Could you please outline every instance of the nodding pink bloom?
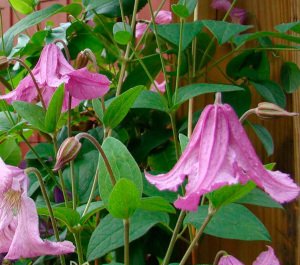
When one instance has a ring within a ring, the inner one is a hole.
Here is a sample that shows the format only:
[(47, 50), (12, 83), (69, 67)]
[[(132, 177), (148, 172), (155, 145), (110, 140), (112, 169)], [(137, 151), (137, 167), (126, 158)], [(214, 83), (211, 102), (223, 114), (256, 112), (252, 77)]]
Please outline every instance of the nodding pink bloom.
[[(172, 19), (172, 12), (164, 10), (159, 10), (161, 11), (158, 11), (155, 17), (155, 23), (158, 24), (166, 24), (171, 23)], [(147, 25), (146, 23), (139, 22), (136, 24), (136, 28), (135, 37), (137, 38), (141, 37), (144, 33), (146, 31)]]
[(225, 11), (229, 10), (230, 6), (231, 6), (231, 2), (227, 0), (213, 0), (211, 4), (212, 8), (219, 10), (221, 10)]
[(299, 188), (288, 175), (279, 171), (269, 171), (264, 168), (247, 136), (245, 131), (238, 118), (231, 106), (217, 103), (213, 105), (209, 105), (204, 109), (187, 146), (180, 158), (173, 168), (168, 173), (155, 176), (145, 173), (147, 180), (161, 190), (169, 190), (176, 191), (183, 182), (187, 176), (188, 180), (185, 196), (177, 199), (174, 204), (176, 207), (185, 210), (196, 211), (201, 195), (214, 191), (222, 186), (240, 183), (244, 184), (251, 180), (266, 191), (272, 198), (281, 203), (293, 200), (299, 194)]
[[(253, 263), (252, 265), (280, 265), (279, 261), (275, 255), (274, 252), (273, 248), (269, 246), (267, 246), (268, 248), (268, 250), (261, 253)], [(218, 265), (245, 265), (242, 263), (234, 257), (230, 255), (225, 255), (219, 260)]]
[[(83, 68), (76, 70), (68, 63), (58, 46), (54, 44), (48, 44), (43, 49), (39, 60), (33, 69), (32, 72), (36, 80), (43, 98), (46, 105), (48, 105), (54, 92), (60, 84), (65, 83), (65, 96), (63, 104), (63, 111), (68, 110), (68, 99), (70, 94), (72, 97), (72, 103), (71, 107), (73, 108), (79, 104), (81, 100), (96, 98), (104, 95), (109, 89), (110, 82), (106, 76), (96, 73), (91, 73), (85, 68)], [(9, 93), (0, 97), (0, 99), (4, 99), (9, 103), (16, 101), (20, 101), (33, 102), (38, 101), (38, 94), (30, 75), (28, 75), (21, 81), (16, 89)]]
[(275, 255), (273, 248), (269, 246), (267, 246), (268, 248), (268, 250), (261, 253), (253, 263), (253, 265), (280, 265), (280, 263), (276, 256)]
[(223, 256), (222, 256), (218, 263), (218, 265), (245, 265), (242, 263), (234, 257), (230, 255), (225, 255)]
[(155, 22), (158, 24), (168, 24), (172, 22), (172, 12), (164, 10), (162, 10), (158, 12), (157, 13), (155, 17)]
[[(165, 93), (166, 89), (166, 81), (164, 81), (160, 83), (159, 83), (156, 81), (154, 81), (155, 85), (157, 86), (155, 87), (153, 84), (150, 89), (150, 90), (156, 92), (158, 91), (156, 90), (158, 89), (161, 93)], [(156, 87), (158, 88), (156, 89)]]
[(7, 253), (4, 259), (14, 260), (22, 258), (28, 258), (46, 255), (59, 255), (74, 252), (75, 248), (73, 244), (69, 241), (57, 242), (53, 242), (41, 239), (39, 232), (38, 217), (34, 201), (27, 195), (28, 185), (28, 178), (24, 171), (16, 167), (7, 165), (0, 159), (0, 167), (1, 171), (0, 176), (0, 253)]
[(245, 9), (239, 8), (233, 8), (231, 12), (230, 11), (230, 16), (233, 23), (242, 24), (244, 24), (246, 20), (247, 16), (247, 11)]

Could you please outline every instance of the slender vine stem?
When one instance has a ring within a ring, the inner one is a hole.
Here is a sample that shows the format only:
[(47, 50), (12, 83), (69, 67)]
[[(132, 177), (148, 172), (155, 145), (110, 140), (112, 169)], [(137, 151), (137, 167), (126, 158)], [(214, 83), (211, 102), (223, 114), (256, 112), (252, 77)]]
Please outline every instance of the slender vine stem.
[(220, 250), (216, 255), (214, 260), (213, 265), (217, 265), (218, 263), (218, 262), (222, 256), (227, 255), (227, 251), (226, 253), (224, 250)]
[(198, 231), (186, 252), (183, 257), (179, 264), (180, 265), (184, 265), (188, 259), (195, 246), (197, 245), (198, 241), (203, 233), (204, 231), (204, 230), (214, 215), (216, 211), (215, 209), (210, 209), (207, 216), (206, 217), (202, 225)]
[(83, 265), (84, 263), (83, 255), (82, 246), (80, 238), (80, 233), (76, 232), (73, 233), (73, 234), (75, 241), (76, 246), (76, 250), (78, 258), (79, 265)]
[(174, 141), (175, 147), (176, 156), (177, 160), (179, 159), (181, 151), (179, 142), (177, 134), (178, 134), (177, 131), (176, 120), (176, 116), (175, 112), (171, 112), (169, 115), (170, 117), (171, 123), (173, 134)]
[(129, 233), (130, 223), (129, 219), (125, 219), (123, 220), (124, 230), (124, 265), (129, 265)]
[[(34, 173), (37, 178), (39, 182), (43, 197), (46, 204), (47, 208), (49, 212), (49, 216), (51, 221), (55, 237), (58, 242), (60, 241), (59, 233), (58, 230), (56, 222), (54, 216), (53, 210), (47, 193), (42, 176), (39, 171), (39, 170), (33, 167), (28, 167), (30, 168), (25, 169), (25, 174)], [(65, 260), (63, 255), (60, 255), (60, 259), (62, 264), (65, 265)]]
[(163, 261), (162, 265), (168, 265), (174, 248), (177, 238), (178, 235), (183, 221), (186, 213), (184, 212), (186, 211), (181, 211), (178, 218), (173, 232), (172, 235), (167, 251)]

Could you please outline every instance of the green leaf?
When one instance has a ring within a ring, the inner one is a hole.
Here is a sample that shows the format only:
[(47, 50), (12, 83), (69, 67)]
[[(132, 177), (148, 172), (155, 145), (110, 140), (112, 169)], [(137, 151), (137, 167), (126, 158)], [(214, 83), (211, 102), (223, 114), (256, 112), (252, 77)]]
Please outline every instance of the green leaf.
[(52, 97), (47, 109), (45, 119), (45, 127), (47, 131), (52, 133), (56, 131), (57, 124), (59, 120), (63, 103), (64, 97), (64, 84), (61, 84), (52, 96)]
[(102, 123), (103, 121), (103, 115), (104, 117), (103, 109), (102, 105), (99, 99), (93, 99), (92, 102), (93, 110), (94, 110), (96, 115), (99, 119)]
[(202, 22), (207, 29), (215, 36), (218, 41), (219, 44), (221, 45), (225, 43), (238, 34), (252, 27), (252, 26), (243, 25), (234, 23), (229, 23), (224, 21), (208, 20), (202, 20)]
[(15, 139), (11, 138), (9, 138), (0, 143), (0, 156), (5, 163), (10, 165), (17, 166), (18, 166), (22, 159), (22, 155), (20, 147), (17, 143)]
[(219, 208), (234, 202), (238, 200), (243, 197), (256, 187), (255, 183), (250, 181), (245, 185), (238, 184), (227, 186), (225, 186), (219, 189), (208, 194), (207, 196), (212, 203), (214, 207), (215, 208)]
[[(123, 223), (122, 220), (114, 218), (109, 214), (102, 219), (100, 223), (95, 230), (92, 235), (90, 241), (88, 245), (87, 256), (88, 261), (91, 261), (102, 256), (111, 251), (124, 245), (124, 241), (123, 237), (124, 233)], [(164, 213), (156, 212), (149, 212), (141, 210), (137, 210), (134, 214), (130, 220), (130, 229), (129, 238), (130, 242), (131, 242), (141, 237), (145, 234), (154, 226), (159, 223), (163, 223), (168, 224), (169, 220), (168, 214)]]
[(183, 18), (187, 18), (190, 14), (188, 8), (183, 4), (177, 3), (179, 4), (173, 4), (172, 3), (171, 8), (174, 14), (176, 14), (178, 17)]
[(141, 195), (138, 189), (134, 183), (130, 179), (122, 178), (118, 180), (110, 194), (108, 202), (108, 209), (111, 215), (116, 218), (123, 219), (127, 219), (131, 217), (134, 213), (138, 207), (141, 201)]
[(113, 29), (113, 33), (115, 41), (119, 44), (124, 45), (128, 44), (132, 38), (132, 30), (130, 26), (126, 23), (120, 22), (118, 22), (114, 24)]
[(113, 99), (113, 100), (107, 109), (104, 115), (103, 121), (106, 127), (108, 127), (112, 129), (116, 127), (125, 117), (141, 92), (146, 87), (142, 86), (137, 86), (135, 87), (130, 89), (119, 96)]
[(154, 197), (146, 197), (141, 199), (141, 203), (139, 207), (141, 209), (148, 211), (157, 211), (171, 213), (176, 213), (176, 211), (172, 205), (170, 205), (168, 201), (162, 197), (156, 196)]
[(189, 141), (189, 139), (186, 135), (182, 134), (179, 134), (179, 138), (181, 150), (182, 153), (184, 151)]
[(256, 82), (252, 81), (251, 83), (262, 97), (266, 100), (279, 106), (283, 108), (285, 108), (286, 102), (286, 97), (280, 86), (276, 83), (272, 81), (264, 81)]
[(272, 208), (278, 208), (283, 209), (282, 205), (272, 199), (268, 194), (257, 188), (255, 188), (248, 194), (242, 198), (237, 201), (238, 203), (242, 203), (260, 206)]
[[(120, 4), (119, 0), (88, 0), (90, 1), (85, 1), (86, 3), (85, 2), (86, 11), (90, 11), (93, 10), (98, 14), (104, 15), (110, 17), (121, 17)], [(132, 14), (134, 7), (134, 1), (130, 0), (124, 0), (122, 1), (122, 5), (123, 11), (125, 16), (129, 15), (133, 15)], [(139, 10), (147, 4), (147, 0), (141, 0), (139, 1), (138, 10)], [(89, 14), (88, 19), (89, 19), (93, 16)]]
[(257, 124), (254, 124), (248, 121), (247, 122), (254, 131), (262, 143), (268, 155), (269, 156), (273, 154), (274, 152), (274, 145), (272, 136), (266, 128), (261, 125)]
[[(141, 195), (143, 185), (142, 180), (142, 176), (139, 168), (137, 164), (132, 156), (126, 147), (119, 140), (109, 137), (104, 140), (102, 147), (106, 155), (115, 177), (116, 181), (122, 178), (128, 179), (135, 183)], [(99, 167), (99, 182), (98, 180), (100, 195), (103, 201), (107, 204), (109, 199), (110, 194), (113, 188), (108, 171), (102, 158), (100, 158)]]
[[(207, 226), (204, 231), (204, 233), (214, 236), (222, 238), (232, 239), (236, 239), (248, 241), (260, 240), (269, 241), (271, 240), (270, 236), (266, 228), (256, 216), (249, 210), (245, 207), (241, 205), (237, 204), (230, 204), (223, 207), (216, 213)], [(197, 212), (192, 212), (187, 215), (184, 221), (184, 224), (193, 224), (198, 230), (206, 218), (208, 211), (208, 206), (200, 206)]]
[[(105, 209), (105, 205), (104, 205), (103, 201), (97, 201), (95, 202), (91, 202), (91, 203), (86, 214), (80, 218), (80, 224), (82, 224), (86, 223), (89, 219), (91, 217), (98, 212), (104, 209)], [(76, 209), (79, 214), (82, 215), (85, 209), (86, 205), (85, 203), (84, 205), (82, 205)]]
[(79, 15), (82, 10), (82, 6), (76, 3), (65, 6), (59, 4), (55, 4), (42, 10), (32, 13), (16, 23), (6, 31), (3, 37), (5, 51), (2, 50), (2, 40), (0, 40), (0, 47), (1, 51), (8, 55), (12, 49), (13, 45), (14, 37), (20, 33), (33, 26), (39, 23), (56, 14), (61, 13), (69, 13), (75, 17)]
[(39, 130), (47, 133), (48, 132), (44, 125), (45, 117), (46, 114), (44, 109), (41, 107), (30, 103), (19, 101), (14, 101), (12, 104), (14, 108), (21, 117), (22, 117), (31, 124), (31, 125)]
[(281, 33), (284, 33), (290, 30), (297, 33), (300, 33), (300, 21), (295, 21), (297, 22), (283, 23), (276, 26), (275, 25), (275, 29)]
[[(62, 222), (66, 225), (69, 230), (73, 229), (71, 228), (78, 225), (80, 220), (80, 216), (78, 212), (75, 210), (69, 208), (63, 207), (54, 207), (53, 210), (54, 217)], [(38, 208), (37, 211), (39, 215), (45, 216), (49, 216), (49, 212), (47, 208)]]
[[(164, 39), (178, 47), (179, 45), (180, 28), (180, 24), (178, 23), (175, 23), (171, 24), (167, 24), (157, 25), (157, 34)], [(182, 50), (185, 50), (191, 43), (195, 36), (199, 34), (203, 27), (203, 23), (199, 21), (195, 21), (197, 22), (192, 22), (184, 23), (183, 29), (182, 44)], [(153, 26), (151, 26), (151, 27), (153, 31)]]
[(296, 64), (292, 62), (286, 62), (282, 65), (281, 72), (281, 83), (283, 88), (287, 93), (291, 93), (297, 90), (300, 86), (300, 70), (297, 64)]
[(133, 108), (140, 108), (153, 109), (165, 112), (167, 112), (167, 106), (166, 106), (162, 96), (158, 93), (151, 91), (142, 91), (134, 103), (132, 107)]
[(17, 11), (22, 14), (28, 14), (34, 11), (35, 1), (33, 0), (9, 0), (9, 2), (13, 8)]
[[(32, 147), (39, 156), (39, 157), (47, 160), (50, 158), (48, 157), (54, 158), (55, 156), (53, 145), (54, 144), (46, 143), (40, 143)], [(26, 155), (25, 158), (26, 160), (31, 159), (37, 159), (36, 155), (35, 154), (32, 150), (29, 150)]]
[(189, 99), (199, 95), (202, 95), (208, 93), (224, 92), (235, 91), (242, 91), (243, 89), (244, 88), (232, 85), (212, 84), (192, 84), (194, 85), (189, 85), (178, 89), (178, 94), (176, 100), (173, 95), (174, 108), (176, 109), (183, 103)]
[(179, 0), (178, 3), (179, 4), (185, 5), (188, 10), (189, 14), (189, 15), (193, 13), (198, 2), (198, 0)]

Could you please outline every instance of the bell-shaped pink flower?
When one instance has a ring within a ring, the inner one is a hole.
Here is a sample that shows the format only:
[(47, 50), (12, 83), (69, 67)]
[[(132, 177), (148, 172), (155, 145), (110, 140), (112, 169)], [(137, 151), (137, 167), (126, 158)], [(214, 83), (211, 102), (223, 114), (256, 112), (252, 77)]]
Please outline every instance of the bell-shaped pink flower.
[(268, 250), (261, 253), (253, 263), (253, 265), (280, 265), (280, 263), (278, 259), (275, 255), (273, 248), (269, 246), (267, 246), (268, 248)]
[(219, 10), (227, 11), (230, 7), (231, 6), (231, 2), (227, 0), (213, 0), (211, 4), (212, 8)]
[[(267, 246), (268, 248), (268, 250), (261, 253), (253, 263), (252, 265), (280, 265), (278, 258), (275, 256), (273, 248), (269, 246)], [(218, 265), (245, 265), (242, 263), (234, 257), (230, 255), (225, 255), (219, 260)]]
[(247, 11), (245, 9), (239, 8), (233, 8), (231, 12), (230, 11), (230, 16), (233, 23), (240, 24), (244, 24), (246, 20), (247, 16)]
[[(91, 73), (85, 68), (83, 68), (76, 70), (68, 63), (58, 46), (54, 44), (49, 44), (44, 47), (41, 53), (39, 60), (33, 69), (32, 72), (36, 80), (46, 106), (48, 105), (54, 92), (60, 84), (65, 83), (65, 96), (62, 108), (65, 112), (68, 108), (68, 99), (70, 94), (72, 97), (72, 103), (71, 107), (73, 108), (79, 104), (81, 100), (96, 98), (103, 96), (109, 89), (110, 83), (109, 79), (105, 76), (97, 73)], [(38, 101), (38, 92), (30, 75), (28, 75), (20, 82), (16, 89), (7, 94), (0, 97), (0, 99), (4, 99), (9, 103), (16, 101), (20, 101), (33, 102)]]
[[(155, 80), (154, 82), (156, 86), (155, 88), (155, 86), (153, 84), (150, 89), (150, 90), (156, 92), (157, 92), (157, 90), (158, 89), (161, 93), (165, 93), (166, 89), (166, 81), (161, 81), (163, 82), (159, 83)], [(156, 88), (157, 87), (158, 88), (156, 89)]]
[(188, 182), (185, 188), (186, 192), (184, 196), (177, 199), (174, 204), (178, 208), (196, 212), (200, 197), (204, 194), (211, 192), (225, 185), (229, 185), (239, 183), (243, 184), (251, 180), (268, 193), (272, 198), (281, 203), (290, 201), (298, 196), (299, 188), (288, 175), (279, 171), (269, 171), (264, 168), (248, 138), (245, 131), (233, 109), (228, 104), (215, 104), (209, 105), (204, 109), (187, 146), (180, 158), (171, 171), (167, 173), (155, 176), (145, 173), (147, 180), (161, 190), (169, 190), (176, 191), (187, 176)]
[(225, 255), (223, 256), (222, 256), (218, 263), (218, 265), (245, 265), (242, 263), (234, 257), (230, 255)]
[(46, 255), (59, 255), (74, 252), (75, 249), (74, 244), (68, 241), (58, 242), (53, 242), (41, 239), (39, 234), (38, 217), (34, 201), (27, 195), (28, 183), (28, 178), (24, 171), (16, 167), (6, 165), (0, 157), (0, 240), (0, 253), (7, 253), (4, 259), (14, 260), (22, 258), (28, 258)]

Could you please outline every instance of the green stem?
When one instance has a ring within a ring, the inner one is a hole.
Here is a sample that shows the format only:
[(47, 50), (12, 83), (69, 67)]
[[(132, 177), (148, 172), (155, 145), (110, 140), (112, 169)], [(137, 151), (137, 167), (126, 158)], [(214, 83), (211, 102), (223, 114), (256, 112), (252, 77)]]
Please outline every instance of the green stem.
[(74, 232), (73, 234), (75, 241), (76, 246), (76, 250), (78, 258), (79, 265), (83, 265), (84, 263), (83, 255), (82, 246), (80, 238), (80, 234), (78, 232)]
[[(60, 241), (59, 234), (56, 222), (54, 216), (53, 210), (47, 193), (42, 176), (37, 168), (30, 167), (25, 170), (25, 172), (26, 174), (33, 173), (35, 174), (39, 182), (43, 197), (45, 201), (47, 208), (49, 212), (49, 216), (51, 221), (55, 237), (58, 242)], [(60, 255), (61, 264), (66, 265), (65, 260), (63, 255)]]
[(217, 253), (213, 263), (213, 265), (217, 265), (219, 260), (222, 256), (227, 255), (227, 254), (228, 253), (223, 250), (222, 250)]
[(177, 161), (179, 159), (181, 151), (180, 150), (180, 146), (177, 134), (176, 118), (175, 113), (176, 112), (173, 112), (169, 113), (172, 128), (174, 141), (175, 147)]
[(130, 223), (129, 219), (125, 219), (123, 220), (124, 230), (124, 265), (129, 265), (129, 231)]
[(157, 26), (155, 22), (155, 17), (151, 0), (147, 0), (149, 5), (150, 10), (151, 18), (153, 25), (153, 29), (156, 41), (157, 46), (159, 51), (160, 60), (161, 60), (162, 69), (165, 81), (166, 81), (166, 86), (167, 96), (169, 104), (172, 104), (171, 99), (171, 92), (169, 84), (169, 82), (167, 82), (167, 74), (166, 67), (164, 59), (162, 55), (162, 49), (157, 32)]
[(116, 179), (114, 175), (111, 167), (108, 160), (106, 155), (101, 146), (95, 138), (89, 134), (84, 132), (78, 134), (74, 137), (79, 141), (82, 138), (84, 138), (88, 140), (96, 147), (103, 159), (108, 172), (110, 177), (111, 182), (113, 186), (116, 184)]
[(204, 230), (214, 215), (215, 214), (215, 210), (213, 209), (214, 210), (209, 210), (209, 212), (204, 221), (202, 225), (195, 236), (189, 247), (183, 257), (179, 265), (184, 265), (188, 259), (195, 246), (197, 245), (198, 241), (203, 233), (204, 231)]
[(180, 76), (181, 59), (182, 47), (183, 33), (184, 19), (180, 18), (180, 27), (179, 44), (177, 58), (177, 69), (176, 76), (175, 87), (174, 98), (174, 102), (176, 102), (178, 92)]
[[(66, 189), (65, 183), (63, 177), (61, 169), (60, 170), (59, 168), (58, 173), (60, 180), (61, 188), (63, 195), (66, 208), (67, 206), (68, 208), (68, 203), (67, 205), (68, 199)], [(56, 135), (53, 135), (52, 140), (54, 148), (55, 153), (55, 157), (57, 157), (58, 148), (57, 143)]]
[(163, 261), (162, 265), (168, 265), (171, 257), (171, 255), (173, 251), (177, 238), (178, 235), (183, 221), (185, 216), (185, 211), (181, 211), (177, 220), (177, 222), (174, 229), (171, 240), (168, 247), (165, 257)]
[[(129, 42), (126, 47), (126, 49), (120, 72), (120, 74), (116, 91), (116, 96), (120, 95), (124, 77), (129, 57), (131, 43)], [(134, 4), (134, 8), (132, 18), (131, 25), (131, 29), (134, 29), (136, 21), (136, 16), (138, 8), (139, 0), (135, 0)], [(123, 13), (122, 18), (123, 22), (125, 22), (125, 18)], [(121, 11), (122, 13), (122, 1), (120, 0)]]

